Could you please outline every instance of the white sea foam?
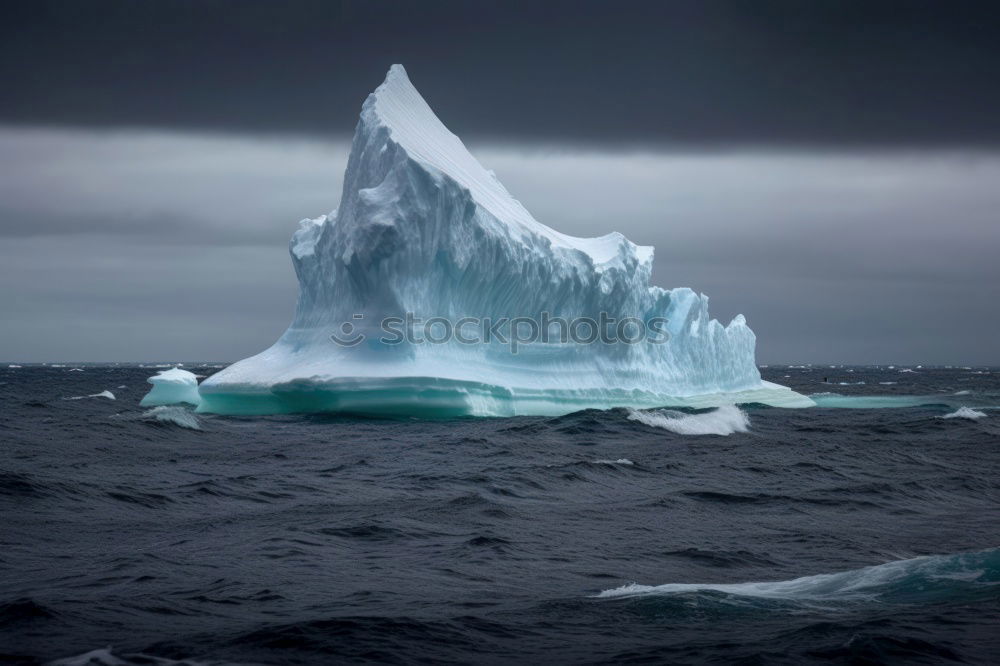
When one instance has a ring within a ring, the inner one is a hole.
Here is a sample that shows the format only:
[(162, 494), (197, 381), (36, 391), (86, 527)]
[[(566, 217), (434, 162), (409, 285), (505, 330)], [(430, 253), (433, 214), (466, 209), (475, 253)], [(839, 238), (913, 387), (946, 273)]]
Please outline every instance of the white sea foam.
[(184, 659), (176, 660), (138, 653), (123, 653), (119, 656), (113, 652), (113, 647), (93, 650), (79, 655), (55, 660), (48, 663), (47, 666), (136, 666), (140, 664), (148, 666), (222, 666), (228, 662), (203, 662)]
[(750, 424), (749, 416), (735, 405), (726, 405), (709, 412), (694, 414), (689, 414), (672, 410), (661, 410), (649, 411), (629, 410), (628, 418), (652, 427), (662, 428), (681, 435), (729, 435), (735, 432), (747, 432)]
[(666, 596), (704, 592), (715, 592), (745, 598), (798, 601), (865, 601), (869, 600), (915, 602), (926, 598), (960, 591), (962, 585), (994, 585), (992, 581), (1000, 562), (1000, 550), (992, 549), (987, 551), (949, 555), (918, 557), (836, 573), (815, 575), (780, 581), (733, 583), (674, 583), (652, 586), (633, 583), (600, 592), (596, 597), (609, 599), (654, 596)]
[(962, 390), (954, 393), (953, 395), (959, 396), (962, 395), (967, 395), (971, 394), (971, 390)]
[(630, 460), (625, 458), (621, 458), (617, 460), (595, 460), (593, 464), (619, 465), (628, 465), (630, 466), (635, 464)]
[(199, 419), (194, 414), (183, 407), (177, 406), (158, 406), (143, 413), (141, 417), (145, 420), (154, 420), (160, 422), (171, 423), (186, 428), (200, 430), (201, 426)]
[(62, 398), (65, 400), (79, 400), (89, 398), (105, 398), (111, 400), (116, 400), (116, 396), (109, 390), (105, 390), (98, 393), (85, 395), (86, 396), (77, 396)]
[(956, 418), (961, 418), (973, 420), (977, 420), (987, 416), (984, 412), (973, 409), (966, 406), (962, 406), (954, 412), (945, 415), (941, 418), (949, 419)]

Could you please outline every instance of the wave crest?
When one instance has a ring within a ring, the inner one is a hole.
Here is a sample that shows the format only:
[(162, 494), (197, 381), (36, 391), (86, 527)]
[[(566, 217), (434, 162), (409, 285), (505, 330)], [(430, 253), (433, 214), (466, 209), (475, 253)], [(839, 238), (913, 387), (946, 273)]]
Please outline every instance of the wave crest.
[(736, 432), (747, 432), (750, 424), (749, 415), (735, 405), (726, 405), (708, 412), (692, 414), (671, 410), (661, 410), (649, 411), (629, 410), (628, 418), (652, 427), (662, 428), (681, 435), (717, 435), (726, 436)]
[(767, 600), (812, 602), (835, 601), (874, 601), (890, 603), (921, 603), (967, 597), (978, 593), (995, 596), (1000, 593), (1000, 547), (985, 551), (948, 555), (919, 557), (835, 573), (809, 576), (783, 581), (732, 583), (674, 583), (652, 586), (633, 583), (599, 593), (598, 598), (660, 597), (702, 593), (720, 593), (729, 597)]
[(200, 430), (201, 426), (200, 422), (194, 414), (183, 407), (177, 406), (158, 406), (145, 412), (141, 415), (142, 420), (153, 421), (172, 424), (189, 429)]
[(960, 408), (953, 412), (946, 414), (942, 417), (946, 419), (961, 418), (973, 420), (977, 420), (987, 416), (985, 412), (979, 411), (966, 406), (961, 406)]

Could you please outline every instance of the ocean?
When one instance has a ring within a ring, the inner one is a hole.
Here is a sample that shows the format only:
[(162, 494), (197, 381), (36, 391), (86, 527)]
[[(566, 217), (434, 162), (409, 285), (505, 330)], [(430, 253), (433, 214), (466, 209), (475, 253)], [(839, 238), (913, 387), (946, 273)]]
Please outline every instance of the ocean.
[[(764, 377), (816, 398), (822, 407), (794, 411), (747, 405), (705, 411), (584, 411), (556, 418), (381, 420), (328, 416), (225, 417), (196, 414), (182, 407), (139, 408), (154, 367), (80, 365), (7, 367), (0, 368), (0, 660), (7, 663), (107, 664), (552, 663), (1000, 663), (1000, 370), (984, 368), (765, 367)], [(188, 363), (185, 368), (207, 376), (221, 366)]]

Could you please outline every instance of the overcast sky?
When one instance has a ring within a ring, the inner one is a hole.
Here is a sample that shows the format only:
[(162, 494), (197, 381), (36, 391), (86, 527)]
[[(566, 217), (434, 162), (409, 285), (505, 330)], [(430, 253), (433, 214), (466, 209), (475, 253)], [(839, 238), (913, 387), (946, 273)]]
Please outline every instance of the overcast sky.
[(568, 234), (588, 236), (619, 230), (638, 243), (656, 245), (655, 283), (665, 287), (689, 286), (710, 296), (713, 315), (725, 321), (742, 312), (757, 334), (759, 362), (1000, 364), (996, 335), (1000, 324), (1000, 21), (990, 4), (962, 2), (420, 2), (6, 2), (0, 12), (0, 69), (4, 82), (0, 119), (0, 360), (234, 360), (261, 350), (281, 334), (291, 317), (297, 292), (286, 244), (298, 221), (336, 208), (356, 113), (391, 63), (400, 61), (437, 114), (542, 222)]

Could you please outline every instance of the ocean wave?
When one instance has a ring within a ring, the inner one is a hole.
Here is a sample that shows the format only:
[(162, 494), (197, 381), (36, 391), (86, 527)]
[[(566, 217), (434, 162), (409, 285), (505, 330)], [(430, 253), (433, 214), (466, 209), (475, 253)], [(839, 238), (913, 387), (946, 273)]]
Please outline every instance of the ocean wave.
[(52, 661), (46, 666), (225, 666), (231, 662), (213, 661), (209, 662), (184, 659), (176, 660), (139, 653), (116, 655), (110, 646), (106, 648), (93, 650), (82, 654)]
[(750, 424), (749, 417), (745, 412), (734, 405), (726, 405), (708, 412), (692, 414), (670, 410), (645, 411), (629, 410), (628, 418), (652, 427), (661, 428), (682, 435), (729, 435), (735, 432), (747, 432)]
[(921, 603), (954, 600), (964, 601), (980, 596), (1000, 599), (1000, 547), (980, 552), (918, 557), (836, 573), (808, 576), (782, 581), (731, 583), (672, 583), (654, 586), (633, 583), (598, 593), (597, 598), (612, 599), (643, 597), (666, 597), (710, 593), (733, 599), (802, 602), (842, 602)]
[(28, 475), (19, 473), (0, 471), (0, 497), (6, 496), (13, 497), (25, 497), (41, 495), (42, 493), (38, 484), (31, 479)]
[(185, 428), (197, 430), (201, 430), (201, 423), (196, 415), (184, 407), (178, 406), (158, 406), (144, 412), (136, 418), (139, 420), (172, 424)]
[(49, 619), (56, 616), (54, 611), (30, 598), (24, 597), (8, 602), (0, 603), (0, 628), (41, 619)]
[(89, 398), (95, 398), (99, 397), (104, 398), (111, 400), (116, 400), (116, 396), (109, 390), (105, 390), (98, 393), (81, 396), (66, 397), (64, 400), (79, 400)]
[(633, 461), (625, 458), (621, 458), (616, 460), (597, 460), (593, 461), (593, 464), (612, 465), (624, 465), (629, 466), (634, 465)]
[(946, 414), (941, 417), (946, 419), (961, 418), (973, 420), (977, 420), (987, 416), (984, 412), (973, 409), (966, 406), (961, 406), (956, 411)]

